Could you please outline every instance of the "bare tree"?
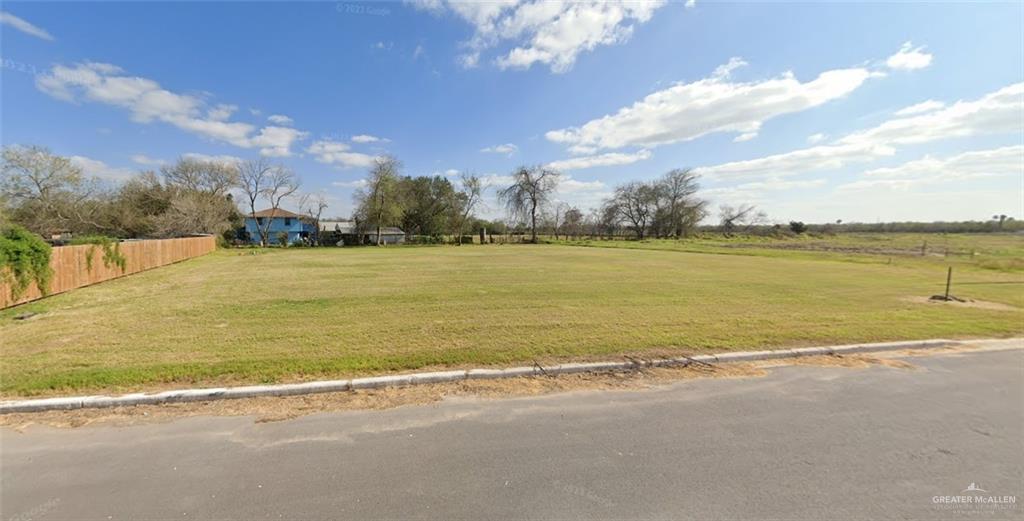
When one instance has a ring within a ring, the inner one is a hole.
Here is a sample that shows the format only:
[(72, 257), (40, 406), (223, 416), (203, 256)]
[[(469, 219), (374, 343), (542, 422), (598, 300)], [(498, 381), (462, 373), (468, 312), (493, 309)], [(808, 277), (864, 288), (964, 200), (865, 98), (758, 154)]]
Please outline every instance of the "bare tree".
[(458, 244), (461, 245), (465, 224), (475, 208), (480, 203), (482, 192), (482, 184), (479, 177), (465, 171), (461, 176), (461, 189), (458, 196), (461, 200), (461, 211), (458, 217), (458, 222), (456, 227), (458, 240)]
[(100, 189), (95, 180), (87, 178), (69, 159), (52, 154), (47, 148), (35, 146), (24, 147), (12, 146), (3, 148), (0, 175), (0, 194), (5, 205), (11, 206), (11, 217), (33, 231), (42, 234), (61, 228), (71, 229), (75, 231), (95, 231), (104, 227), (95, 220), (98, 202), (93, 199)]
[(658, 190), (655, 184), (635, 181), (616, 188), (611, 205), (617, 212), (633, 229), (638, 239), (643, 240), (648, 227), (654, 219), (657, 210), (658, 200)]
[(537, 243), (537, 237), (536, 233), (538, 212), (546, 206), (557, 186), (560, 175), (558, 172), (537, 166), (532, 168), (520, 167), (513, 175), (513, 184), (498, 192), (498, 197), (512, 216), (529, 220), (531, 232), (531, 243)]
[(200, 192), (218, 196), (225, 196), (233, 188), (239, 185), (239, 166), (233, 163), (221, 161), (205, 160), (184, 157), (179, 159), (175, 164), (161, 168), (161, 172), (167, 185), (177, 187), (192, 192)]
[(262, 226), (257, 222), (260, 232), (261, 245), (265, 246), (269, 236), (269, 231), (273, 218), (277, 215), (282, 202), (296, 193), (300, 187), (300, 181), (292, 170), (282, 165), (277, 165), (269, 173), (265, 197), (270, 206), (270, 216), (265, 219)]
[(571, 238), (575, 239), (580, 233), (584, 225), (584, 215), (577, 207), (570, 207), (565, 213), (563, 217), (563, 230), (567, 239)]
[(260, 232), (260, 245), (265, 247), (264, 235), (260, 229), (259, 221), (256, 217), (256, 202), (265, 196), (271, 173), (275, 167), (270, 161), (263, 157), (259, 157), (244, 162), (239, 165), (239, 187), (244, 194), (248, 203), (249, 215), (257, 227), (258, 232)]
[(328, 207), (327, 198), (321, 191), (314, 194), (305, 194), (301, 197), (299, 205), (300, 211), (305, 212), (314, 226), (313, 244), (320, 246), (320, 221), (323, 211)]
[(722, 204), (719, 210), (720, 221), (723, 232), (728, 236), (737, 231), (747, 231), (754, 226), (759, 224), (763, 224), (767, 222), (767, 215), (765, 212), (758, 210), (756, 206), (749, 204), (742, 204), (737, 207), (725, 204)]
[(556, 242), (559, 238), (559, 233), (565, 222), (565, 216), (571, 208), (566, 202), (558, 202), (553, 209), (552, 222), (552, 229)]
[(707, 215), (706, 202), (694, 196), (699, 189), (698, 178), (690, 169), (674, 169), (665, 174), (658, 184), (662, 201), (660, 205), (665, 213), (665, 226), (663, 231), (665, 235), (672, 235), (679, 239), (687, 234)]
[(238, 214), (237, 207), (226, 197), (203, 192), (180, 189), (175, 191), (171, 199), (169, 208), (155, 217), (154, 222), (156, 235), (163, 237), (178, 237), (191, 234), (220, 234), (232, 227), (232, 223)]
[(616, 235), (621, 225), (622, 218), (614, 199), (604, 202), (600, 208), (595, 211), (595, 221), (599, 230), (610, 239)]

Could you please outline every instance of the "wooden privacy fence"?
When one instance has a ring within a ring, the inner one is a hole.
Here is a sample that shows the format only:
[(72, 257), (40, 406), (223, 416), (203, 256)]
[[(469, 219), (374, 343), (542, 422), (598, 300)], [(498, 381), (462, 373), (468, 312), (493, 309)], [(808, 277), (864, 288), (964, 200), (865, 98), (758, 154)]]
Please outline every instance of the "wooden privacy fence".
[[(49, 290), (51, 295), (177, 262), (209, 253), (216, 249), (216, 239), (212, 236), (169, 239), (132, 241), (118, 243), (119, 251), (126, 261), (124, 271), (114, 262), (105, 265), (103, 246), (93, 244), (53, 247), (49, 266), (54, 270)], [(0, 309), (42, 298), (43, 294), (34, 282), (17, 300), (12, 300), (11, 287), (7, 284), (0, 282)]]

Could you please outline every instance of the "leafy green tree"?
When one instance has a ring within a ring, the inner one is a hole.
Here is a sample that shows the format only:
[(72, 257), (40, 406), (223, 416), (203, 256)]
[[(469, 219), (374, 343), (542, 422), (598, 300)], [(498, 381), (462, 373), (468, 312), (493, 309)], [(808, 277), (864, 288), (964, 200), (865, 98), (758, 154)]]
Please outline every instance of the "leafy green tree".
[(366, 186), (356, 192), (355, 196), (357, 211), (356, 219), (361, 227), (368, 226), (376, 229), (376, 243), (379, 247), (382, 243), (381, 231), (383, 227), (395, 225), (402, 218), (402, 208), (399, 191), (399, 173), (402, 165), (396, 158), (389, 156), (376, 158), (369, 172)]
[(400, 225), (407, 234), (415, 235), (440, 236), (448, 229), (448, 224), (457, 210), (458, 202), (457, 192), (449, 180), (441, 176), (400, 177), (397, 182), (399, 198), (398, 203), (401, 212)]

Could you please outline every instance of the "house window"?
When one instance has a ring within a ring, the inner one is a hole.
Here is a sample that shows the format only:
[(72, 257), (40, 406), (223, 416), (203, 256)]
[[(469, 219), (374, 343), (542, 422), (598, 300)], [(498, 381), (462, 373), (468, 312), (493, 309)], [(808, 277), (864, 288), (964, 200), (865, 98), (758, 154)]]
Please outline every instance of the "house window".
[(285, 226), (291, 226), (292, 224), (292, 219), (290, 218), (285, 218)]
[(257, 220), (258, 225), (262, 226), (263, 224), (263, 217), (258, 217)]

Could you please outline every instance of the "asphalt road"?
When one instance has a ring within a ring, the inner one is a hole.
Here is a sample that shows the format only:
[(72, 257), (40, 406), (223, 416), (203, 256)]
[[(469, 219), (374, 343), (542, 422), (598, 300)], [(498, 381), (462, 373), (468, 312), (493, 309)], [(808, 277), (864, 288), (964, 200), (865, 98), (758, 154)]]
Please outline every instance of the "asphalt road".
[(57, 519), (734, 519), (991, 519), (1024, 517), (1024, 505), (936, 505), (935, 496), (959, 495), (973, 483), (988, 495), (1024, 497), (1024, 350), (912, 358), (921, 369), (788, 367), (761, 378), (683, 381), (661, 391), (587, 392), (500, 401), (463, 400), (394, 410), (322, 414), (279, 423), (257, 424), (246, 418), (189, 418), (166, 424), (62, 430), (32, 428), (23, 434), (4, 429), (0, 441), (0, 517), (19, 521)]

